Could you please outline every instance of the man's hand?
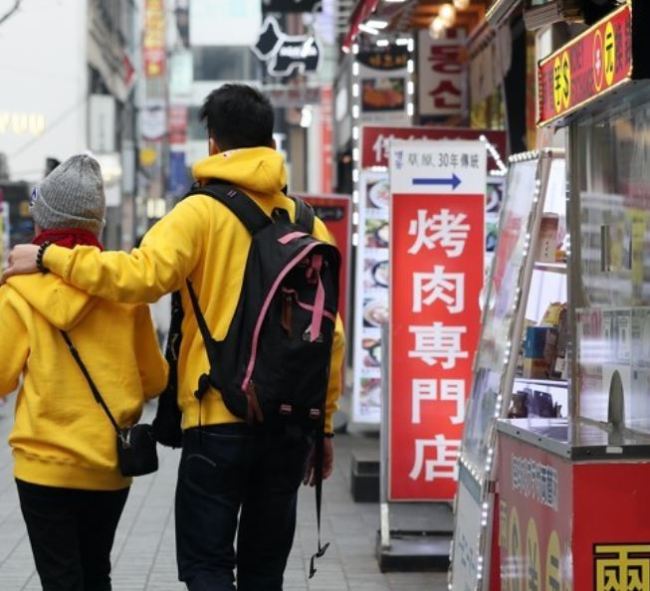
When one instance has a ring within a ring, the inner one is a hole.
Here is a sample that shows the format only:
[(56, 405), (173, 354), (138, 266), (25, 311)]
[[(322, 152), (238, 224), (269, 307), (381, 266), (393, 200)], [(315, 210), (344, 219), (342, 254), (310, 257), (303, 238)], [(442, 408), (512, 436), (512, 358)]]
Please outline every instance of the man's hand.
[[(324, 480), (330, 477), (333, 471), (334, 461), (334, 457), (333, 438), (324, 438), (323, 479)], [(315, 449), (312, 447), (308, 460), (303, 484), (311, 486), (315, 486), (316, 482), (315, 465)]]
[(24, 274), (32, 274), (38, 272), (36, 261), (39, 249), (39, 245), (26, 244), (28, 245), (18, 245), (13, 248), (8, 258), (8, 266), (2, 276), (2, 284), (9, 276)]

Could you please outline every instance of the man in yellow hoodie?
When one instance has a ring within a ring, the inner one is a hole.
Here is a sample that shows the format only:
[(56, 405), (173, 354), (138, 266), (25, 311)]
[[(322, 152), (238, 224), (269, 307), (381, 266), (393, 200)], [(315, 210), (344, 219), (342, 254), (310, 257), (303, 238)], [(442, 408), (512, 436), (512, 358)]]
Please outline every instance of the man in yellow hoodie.
[[(15, 461), (14, 474), (38, 573), (45, 591), (110, 591), (110, 554), (115, 531), (129, 491), (130, 479), (123, 477), (117, 465), (116, 433), (106, 414), (96, 402), (60, 331), (65, 331), (73, 342), (120, 428), (136, 424), (145, 400), (161, 393), (166, 381), (166, 365), (159, 348), (147, 306), (109, 302), (90, 296), (51, 274), (11, 278), (0, 290), (0, 397), (9, 394), (21, 384), (16, 401), (15, 422), (9, 438)], [(78, 244), (101, 247), (98, 237), (102, 230), (105, 206), (101, 174), (97, 161), (81, 154), (64, 162), (35, 189), (32, 211), (37, 227), (36, 246), (50, 242), (65, 251)]]
[[(219, 393), (212, 390), (199, 403), (194, 394), (200, 376), (208, 372), (209, 364), (185, 283), (189, 277), (198, 295), (199, 303), (214, 339), (221, 340), (226, 335), (239, 299), (252, 236), (228, 208), (207, 195), (194, 195), (183, 200), (145, 235), (139, 248), (129, 253), (101, 253), (95, 248), (81, 247), (71, 251), (52, 246), (42, 253), (42, 266), (79, 289), (117, 302), (154, 302), (164, 293), (180, 290), (184, 314), (178, 365), (178, 401), (183, 417), (184, 438), (176, 498), (177, 557), (180, 577), (191, 591), (233, 591), (235, 567), (238, 591), (280, 591), (295, 529), (297, 490), (302, 479), (311, 443), (306, 437), (298, 441), (277, 435), (255, 433), (228, 411)], [(295, 203), (283, 193), (287, 180), (283, 157), (273, 148), (273, 110), (267, 99), (249, 86), (228, 84), (208, 95), (201, 113), (208, 129), (209, 157), (194, 165), (193, 174), (201, 185), (218, 178), (243, 190), (267, 215), (282, 207), (295, 220)], [(326, 405), (325, 432), (332, 435), (332, 418), (340, 397), (344, 342), (341, 319), (337, 320)], [(34, 272), (37, 253), (25, 245), (13, 251), (8, 273)], [(333, 465), (332, 438), (325, 438), (324, 478), (331, 474)], [(327, 242), (331, 237), (322, 222), (316, 219), (313, 236)], [(236, 534), (238, 547), (236, 554), (233, 547)]]

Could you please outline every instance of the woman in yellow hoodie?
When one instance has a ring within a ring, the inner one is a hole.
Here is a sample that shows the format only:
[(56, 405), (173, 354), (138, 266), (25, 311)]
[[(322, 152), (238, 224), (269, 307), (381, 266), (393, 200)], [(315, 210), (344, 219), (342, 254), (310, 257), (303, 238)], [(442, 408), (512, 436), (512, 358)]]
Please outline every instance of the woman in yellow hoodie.
[[(111, 303), (88, 295), (68, 285), (54, 275), (14, 277), (0, 288), (0, 395), (8, 395), (22, 383), (16, 400), (15, 423), (9, 439), (15, 459), (15, 478), (38, 573), (45, 591), (110, 591), (110, 557), (115, 531), (128, 494), (130, 480), (122, 476), (117, 465), (115, 432), (105, 413), (94, 399), (89, 386), (66, 345), (61, 331), (68, 333), (115, 419), (123, 427), (137, 423), (145, 400), (158, 394), (166, 384), (166, 371), (147, 306)], [(32, 212), (36, 225), (35, 243), (51, 242), (68, 248), (84, 243), (101, 247), (98, 238), (103, 226), (105, 203), (100, 167), (93, 158), (77, 155), (60, 165), (33, 191)]]

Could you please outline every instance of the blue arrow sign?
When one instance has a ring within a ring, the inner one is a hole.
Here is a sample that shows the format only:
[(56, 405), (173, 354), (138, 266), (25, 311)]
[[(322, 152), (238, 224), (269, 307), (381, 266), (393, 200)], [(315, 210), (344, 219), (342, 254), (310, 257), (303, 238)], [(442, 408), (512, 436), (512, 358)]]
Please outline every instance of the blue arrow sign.
[(451, 178), (415, 178), (411, 181), (413, 185), (435, 185), (439, 186), (444, 185), (450, 185), (454, 191), (461, 183), (461, 179), (454, 173)]

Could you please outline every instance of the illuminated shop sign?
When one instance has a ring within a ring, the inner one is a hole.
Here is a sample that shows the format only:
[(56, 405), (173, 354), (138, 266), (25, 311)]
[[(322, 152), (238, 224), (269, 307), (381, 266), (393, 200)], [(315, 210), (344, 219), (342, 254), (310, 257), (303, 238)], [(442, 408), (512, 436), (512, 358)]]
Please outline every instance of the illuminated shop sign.
[(267, 17), (264, 22), (257, 42), (251, 49), (261, 61), (265, 62), (268, 73), (273, 76), (283, 77), (295, 73), (303, 74), (315, 72), (318, 68), (322, 53), (320, 45), (315, 37), (305, 36), (291, 36), (286, 34), (281, 30), (277, 20), (271, 17)]
[(650, 14), (647, 3), (633, 2), (621, 7), (563, 47), (540, 62), (538, 69), (538, 125), (542, 126), (554, 122), (562, 122), (567, 116), (609, 94), (633, 80), (649, 78), (647, 58), (645, 54), (647, 47), (647, 29), (642, 31)]
[(0, 135), (26, 135), (37, 136), (42, 134), (45, 130), (46, 120), (44, 115), (40, 113), (19, 112), (5, 111), (0, 111)]

